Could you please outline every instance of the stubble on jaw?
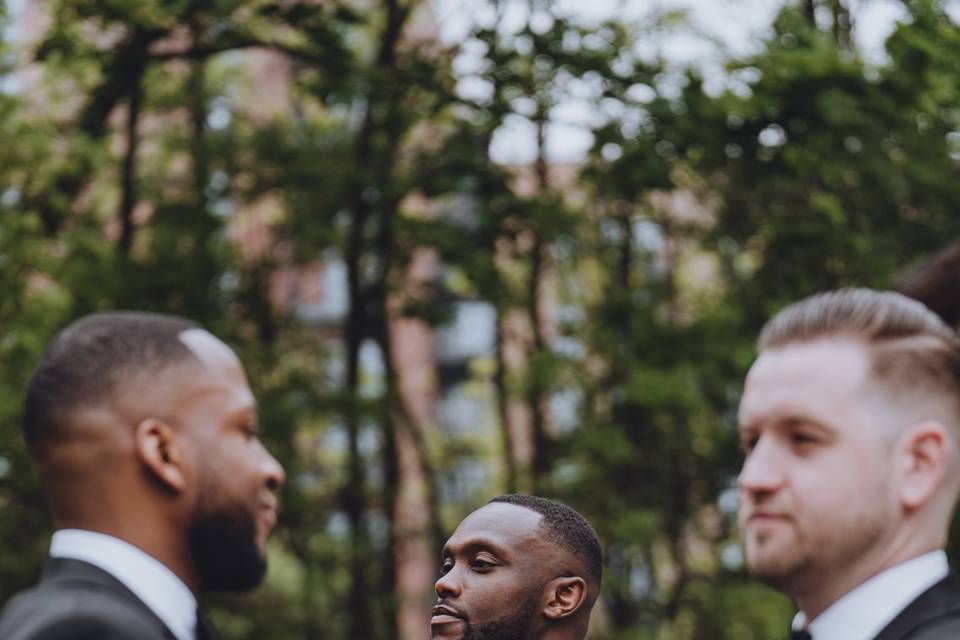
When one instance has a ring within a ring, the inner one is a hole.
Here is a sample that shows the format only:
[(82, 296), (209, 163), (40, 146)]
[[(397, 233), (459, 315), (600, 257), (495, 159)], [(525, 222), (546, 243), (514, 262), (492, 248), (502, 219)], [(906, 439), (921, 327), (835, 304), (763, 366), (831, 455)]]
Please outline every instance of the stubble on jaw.
[(528, 635), (537, 607), (537, 596), (532, 596), (515, 612), (499, 619), (474, 626), (468, 618), (462, 621), (463, 633), (458, 640), (524, 640)]
[[(785, 532), (765, 531), (744, 533), (748, 569), (755, 578), (779, 590), (783, 590), (791, 580), (792, 576), (800, 575), (808, 570), (795, 536), (784, 536)], [(777, 541), (778, 533), (788, 539)]]
[(846, 527), (838, 528), (832, 527), (830, 522), (808, 523), (819, 528), (813, 537), (807, 536), (794, 525), (793, 534), (780, 542), (775, 539), (776, 532), (768, 532), (764, 539), (756, 533), (752, 544), (769, 546), (752, 561), (748, 545), (747, 562), (750, 573), (758, 580), (786, 594), (802, 607), (812, 600), (818, 602), (825, 598), (831, 602), (873, 574), (869, 571), (870, 559), (882, 546), (886, 529), (883, 513), (868, 509), (857, 509), (845, 519)]
[(266, 554), (258, 546), (256, 518), (241, 502), (232, 501), (220, 502), (218, 487), (208, 474), (202, 484), (201, 497), (187, 531), (191, 554), (196, 565), (203, 589), (207, 591), (247, 591), (259, 585), (265, 577), (267, 566)]

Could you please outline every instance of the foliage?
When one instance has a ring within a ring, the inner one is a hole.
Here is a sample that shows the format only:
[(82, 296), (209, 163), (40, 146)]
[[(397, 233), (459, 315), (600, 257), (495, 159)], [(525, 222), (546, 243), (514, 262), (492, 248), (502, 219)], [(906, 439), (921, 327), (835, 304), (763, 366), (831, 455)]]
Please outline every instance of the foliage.
[[(935, 0), (906, 2), (910, 18), (890, 35), (883, 65), (865, 63), (849, 40), (849, 17), (838, 2), (827, 26), (815, 2), (787, 4), (758, 53), (729, 62), (725, 91), (707, 92), (698, 72), (644, 57), (632, 43), (655, 36), (660, 24), (583, 24), (546, 1), (521, 2), (524, 19), (514, 25), (505, 2), (492, 2), (490, 17), (456, 48), (414, 38), (426, 5), (395, 0), (372, 3), (253, 0), (100, 2), (51, 1), (49, 26), (30, 50), (11, 38), (0, 47), (0, 286), (0, 549), (0, 602), (32, 581), (45, 552), (50, 526), (18, 434), (19, 404), (26, 378), (51, 334), (78, 315), (113, 307), (159, 310), (197, 318), (238, 348), (258, 394), (267, 443), (289, 475), (267, 583), (253, 595), (215, 599), (214, 617), (226, 638), (392, 638), (409, 636), (404, 616), (427, 616), (429, 584), (413, 592), (401, 577), (412, 541), (433, 550), (466, 512), (495, 494), (522, 489), (562, 498), (582, 511), (601, 534), (607, 554), (605, 585), (592, 638), (764, 638), (778, 635), (789, 617), (790, 603), (746, 577), (737, 543), (732, 501), (739, 460), (734, 427), (739, 390), (761, 322), (786, 302), (818, 290), (847, 285), (890, 286), (899, 272), (960, 235), (958, 161), (960, 150), (959, 30)], [(491, 310), (494, 347), (454, 364), (437, 363), (426, 396), (466, 398), (483, 410), (446, 419), (436, 405), (426, 418), (410, 399), (396, 326), (407, 321), (439, 336), (468, 302)], [(566, 100), (591, 95), (593, 146), (575, 172), (550, 164), (545, 142)], [(283, 283), (306, 287), (334, 265), (344, 274), (345, 309), (324, 317)], [(489, 160), (497, 137), (518, 121), (535, 133), (535, 157), (528, 167), (507, 167)], [(470, 78), (480, 93), (459, 92), (451, 60), (464, 51), (475, 52)], [(404, 526), (410, 490), (424, 515), (412, 535)]]

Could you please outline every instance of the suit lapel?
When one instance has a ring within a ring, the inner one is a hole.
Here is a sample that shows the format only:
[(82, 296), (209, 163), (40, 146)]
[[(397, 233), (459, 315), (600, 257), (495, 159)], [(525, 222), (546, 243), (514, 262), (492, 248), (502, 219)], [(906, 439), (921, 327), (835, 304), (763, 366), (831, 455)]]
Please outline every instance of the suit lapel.
[(951, 575), (935, 584), (919, 596), (901, 612), (876, 636), (874, 640), (900, 640), (905, 638), (919, 627), (936, 619), (952, 613), (960, 612), (960, 588)]
[(130, 590), (112, 575), (96, 566), (83, 561), (67, 558), (49, 558), (44, 567), (40, 583), (40, 587), (55, 587), (59, 585), (75, 585), (90, 589), (94, 589), (110, 593), (112, 597), (125, 601), (132, 607), (138, 608), (147, 616), (155, 622), (158, 629), (167, 640), (177, 640), (175, 636), (157, 615)]

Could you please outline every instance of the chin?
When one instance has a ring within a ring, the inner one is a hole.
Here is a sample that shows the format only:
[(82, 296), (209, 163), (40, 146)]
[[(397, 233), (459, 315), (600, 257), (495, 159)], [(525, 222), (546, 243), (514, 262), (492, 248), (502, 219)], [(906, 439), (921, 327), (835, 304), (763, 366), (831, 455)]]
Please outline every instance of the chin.
[(463, 640), (468, 634), (468, 624), (463, 620), (457, 620), (455, 621), (447, 621), (437, 624), (431, 623), (431, 640)]
[(268, 553), (268, 544), (270, 533), (266, 531), (265, 533), (261, 533), (255, 536), (254, 544), (261, 558), (266, 561)]
[(229, 510), (209, 510), (198, 514), (188, 531), (191, 555), (195, 563), (201, 586), (206, 591), (247, 591), (259, 585), (266, 575), (265, 535), (261, 535), (255, 522), (241, 512)]
[(797, 573), (800, 565), (797, 559), (788, 553), (775, 553), (771, 549), (762, 554), (748, 554), (747, 564), (750, 574), (759, 580), (769, 585), (780, 588), (792, 581)]

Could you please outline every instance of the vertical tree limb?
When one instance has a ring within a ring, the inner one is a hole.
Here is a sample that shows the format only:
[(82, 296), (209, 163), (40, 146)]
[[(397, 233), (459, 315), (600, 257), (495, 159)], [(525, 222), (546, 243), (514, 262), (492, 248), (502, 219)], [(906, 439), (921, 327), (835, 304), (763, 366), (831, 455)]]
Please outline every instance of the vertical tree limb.
[(128, 256), (132, 246), (134, 230), (132, 217), (136, 201), (136, 157), (139, 140), (138, 127), (141, 106), (142, 90), (142, 82), (138, 79), (132, 86), (128, 101), (126, 124), (126, 131), (127, 147), (123, 160), (121, 170), (121, 202), (118, 216), (120, 227), (120, 232), (117, 243), (117, 249), (119, 254), (124, 257)]
[[(532, 346), (528, 359), (528, 371), (532, 373), (532, 361), (547, 349), (546, 329), (541, 310), (547, 249), (542, 229), (533, 228), (533, 245), (530, 252), (530, 269), (527, 285), (527, 314), (532, 336)], [(533, 441), (532, 482), (534, 492), (539, 492), (551, 466), (551, 443), (548, 431), (545, 390), (541, 388), (540, 376), (534, 375), (527, 385), (528, 391), (527, 398), (531, 416), (531, 425)], [(537, 133), (537, 156), (535, 162), (538, 195), (543, 196), (550, 190), (550, 180), (545, 147), (545, 133), (548, 116), (547, 108), (541, 104), (536, 117)]]
[[(378, 322), (385, 322), (385, 283), (365, 284), (363, 268), (365, 263), (367, 228), (376, 212), (372, 204), (382, 196), (380, 189), (389, 186), (378, 181), (376, 172), (371, 170), (371, 162), (377, 162), (376, 138), (381, 132), (381, 111), (386, 104), (382, 79), (388, 79), (395, 65), (396, 50), (407, 13), (396, 0), (386, 0), (387, 20), (381, 35), (374, 70), (366, 100), (364, 117), (354, 145), (354, 164), (356, 176), (350, 192), (348, 205), (352, 214), (348, 236), (346, 262), (348, 281), (349, 310), (344, 331), (347, 355), (345, 389), (347, 404), (345, 419), (348, 436), (348, 480), (343, 492), (344, 504), (351, 527), (351, 573), (353, 578), (349, 598), (349, 636), (359, 638), (367, 634), (369, 616), (366, 557), (369, 545), (364, 512), (366, 508), (365, 467), (359, 447), (359, 415), (358, 411), (359, 355), (363, 340), (371, 334), (382, 333), (369, 324), (371, 312), (384, 316)], [(384, 414), (385, 443), (396, 443), (388, 410)], [(387, 505), (387, 519), (393, 519), (392, 506)], [(392, 576), (394, 571), (388, 565), (382, 574)], [(385, 555), (387, 563), (392, 563), (392, 552)], [(383, 352), (384, 363), (389, 362), (389, 352)], [(391, 521), (389, 538), (393, 538)], [(385, 162), (389, 165), (393, 158), (387, 158)]]
[(505, 336), (505, 313), (502, 304), (496, 304), (495, 337), (496, 366), (493, 378), (493, 382), (497, 397), (497, 406), (500, 423), (504, 462), (506, 471), (505, 488), (507, 493), (515, 493), (518, 489), (518, 474), (514, 436), (509, 410), (510, 401), (506, 382), (507, 366), (504, 353), (506, 341)]
[(205, 212), (207, 208), (206, 189), (209, 177), (208, 158), (205, 139), (207, 111), (206, 104), (206, 62), (202, 59), (191, 62), (191, 70), (188, 82), (188, 89), (190, 96), (191, 152), (192, 160), (192, 185), (197, 212)]
[[(163, 36), (165, 32), (138, 28), (133, 29), (130, 33), (107, 58), (103, 68), (103, 80), (90, 92), (90, 96), (78, 115), (78, 134), (92, 141), (101, 141), (108, 131), (108, 119), (118, 102), (133, 93), (133, 87), (139, 84), (149, 61), (149, 48), (154, 41)], [(87, 155), (73, 151), (51, 188), (32, 198), (30, 204), (37, 212), (47, 236), (52, 237), (58, 233), (72, 204), (87, 183), (96, 167)], [(38, 54), (38, 61), (42, 61), (42, 54)]]
[(815, 4), (816, 0), (803, 0), (804, 13), (808, 20), (811, 26), (815, 26), (816, 24), (815, 16), (816, 6)]

